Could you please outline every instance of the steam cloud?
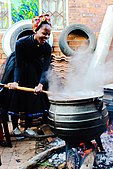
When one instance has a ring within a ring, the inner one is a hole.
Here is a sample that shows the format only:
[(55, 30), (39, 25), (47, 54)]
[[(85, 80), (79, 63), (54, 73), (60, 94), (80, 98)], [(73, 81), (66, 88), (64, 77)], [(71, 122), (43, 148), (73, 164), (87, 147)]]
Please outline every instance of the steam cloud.
[(108, 55), (106, 62), (99, 65), (97, 65), (95, 69), (89, 67), (92, 61), (93, 54), (90, 53), (86, 55), (80, 54), (82, 55), (79, 54), (75, 56), (70, 57), (69, 62), (69, 68), (65, 78), (65, 83), (63, 84), (61, 83), (61, 79), (58, 77), (56, 72), (52, 70), (49, 71), (48, 79), (49, 81), (49, 90), (53, 93), (54, 93), (54, 97), (56, 97), (59, 95), (55, 95), (55, 93), (60, 93), (60, 96), (65, 97), (65, 95), (67, 99), (67, 95), (69, 98), (88, 97), (94, 95), (98, 93), (102, 94), (103, 93), (104, 85), (108, 84), (113, 82), (113, 60), (112, 53)]

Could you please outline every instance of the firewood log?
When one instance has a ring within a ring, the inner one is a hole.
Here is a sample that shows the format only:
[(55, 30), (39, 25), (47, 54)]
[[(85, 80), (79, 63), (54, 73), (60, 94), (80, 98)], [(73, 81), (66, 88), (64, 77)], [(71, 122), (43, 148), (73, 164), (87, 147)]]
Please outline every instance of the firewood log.
[(52, 154), (54, 152), (59, 149), (64, 147), (65, 145), (65, 143), (62, 144), (57, 146), (55, 146), (44, 151), (38, 154), (24, 163), (18, 168), (21, 169), (31, 169), (37, 165), (37, 163), (41, 161)]
[(94, 150), (91, 152), (90, 152), (84, 160), (80, 168), (81, 169), (91, 169), (93, 166), (94, 160), (96, 155), (96, 151)]

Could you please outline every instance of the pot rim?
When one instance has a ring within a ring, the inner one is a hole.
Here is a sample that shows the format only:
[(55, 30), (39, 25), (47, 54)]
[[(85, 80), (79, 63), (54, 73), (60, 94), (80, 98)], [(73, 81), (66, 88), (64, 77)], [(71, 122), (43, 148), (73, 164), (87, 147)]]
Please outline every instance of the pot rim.
[(66, 103), (71, 102), (84, 101), (92, 100), (93, 101), (97, 98), (103, 98), (104, 95), (105, 94), (101, 93), (100, 94), (92, 96), (87, 97), (89, 96), (85, 97), (73, 98), (63, 98), (53, 97), (49, 97), (49, 101), (51, 102), (55, 102)]

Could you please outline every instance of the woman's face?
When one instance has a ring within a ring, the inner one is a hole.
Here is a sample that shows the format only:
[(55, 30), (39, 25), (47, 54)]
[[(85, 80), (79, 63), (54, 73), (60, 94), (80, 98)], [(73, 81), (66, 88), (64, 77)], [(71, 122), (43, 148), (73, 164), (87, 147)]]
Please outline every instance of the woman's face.
[(35, 33), (34, 38), (36, 40), (40, 43), (38, 44), (42, 44), (43, 45), (50, 36), (51, 32), (51, 26), (47, 24), (43, 24), (41, 28)]

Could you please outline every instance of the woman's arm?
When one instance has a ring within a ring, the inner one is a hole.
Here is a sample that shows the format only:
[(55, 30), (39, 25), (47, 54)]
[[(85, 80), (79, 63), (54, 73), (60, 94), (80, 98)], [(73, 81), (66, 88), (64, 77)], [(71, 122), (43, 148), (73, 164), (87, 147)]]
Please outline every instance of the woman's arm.
[(47, 76), (48, 70), (50, 66), (51, 60), (51, 48), (49, 45), (45, 50), (44, 58), (43, 67), (42, 73), (39, 83), (43, 84), (44, 86), (44, 84), (47, 80)]

